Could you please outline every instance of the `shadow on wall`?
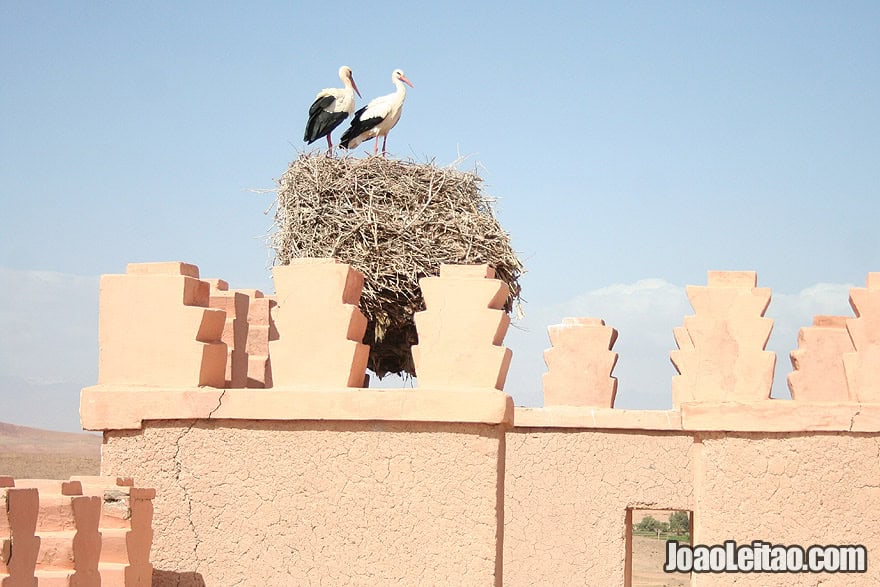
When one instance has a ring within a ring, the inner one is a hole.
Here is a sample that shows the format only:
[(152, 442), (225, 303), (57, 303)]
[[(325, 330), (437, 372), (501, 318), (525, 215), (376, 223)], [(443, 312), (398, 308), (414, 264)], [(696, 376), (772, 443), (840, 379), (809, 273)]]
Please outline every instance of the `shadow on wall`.
[(180, 572), (159, 570), (154, 568), (152, 576), (152, 585), (162, 587), (206, 587), (205, 581), (201, 574), (196, 572)]

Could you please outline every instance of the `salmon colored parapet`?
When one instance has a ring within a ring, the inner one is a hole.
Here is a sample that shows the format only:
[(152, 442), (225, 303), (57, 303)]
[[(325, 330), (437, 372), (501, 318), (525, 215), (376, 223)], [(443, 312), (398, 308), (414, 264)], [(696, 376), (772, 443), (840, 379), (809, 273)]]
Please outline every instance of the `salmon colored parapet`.
[(265, 296), (262, 291), (254, 289), (241, 289), (229, 290), (226, 281), (219, 279), (208, 279), (211, 286), (210, 307), (221, 309), (227, 312), (226, 324), (221, 339), (228, 346), (225, 383), (225, 388), (263, 388), (272, 387), (271, 371), (269, 363), (269, 341), (279, 338), (270, 314), (276, 305), (274, 298)]
[(855, 312), (856, 318), (841, 316), (815, 316), (813, 326), (801, 329), (798, 339), (798, 349), (791, 352), (791, 361), (795, 371), (788, 376), (788, 383), (793, 399), (819, 401), (848, 401), (864, 403), (880, 403), (880, 273), (868, 273), (866, 288), (853, 288), (850, 292), (850, 304)]
[(272, 310), (275, 306), (274, 298), (265, 296), (261, 290), (235, 290), (249, 296), (249, 305), (247, 317), (247, 334), (244, 354), (247, 356), (246, 387), (251, 388), (272, 388), (271, 370), (269, 359), (269, 340), (278, 338), (271, 316)]
[(226, 318), (220, 341), (227, 345), (227, 353), (224, 388), (237, 388), (248, 387), (248, 358), (246, 352), (248, 333), (249, 296), (241, 292), (229, 291), (228, 283), (220, 279), (207, 280), (211, 287), (209, 302), (210, 308), (223, 309), (226, 313)]
[(503, 390), (512, 355), (511, 350), (502, 345), (510, 320), (503, 307), (509, 293), (508, 286), (496, 278), (494, 270), (487, 265), (466, 266), (458, 265), (441, 265), (439, 277), (423, 277), (419, 282), (427, 309), (414, 315), (420, 343), (412, 347), (413, 359), (420, 388), (483, 388)]
[[(126, 274), (102, 277), (99, 384), (82, 391), (80, 412), (84, 428), (93, 430), (138, 429), (144, 420), (194, 418), (428, 421), (498, 423), (512, 422), (512, 401), (502, 391), (512, 352), (501, 345), (510, 319), (502, 309), (508, 290), (488, 266), (442, 266), (439, 276), (422, 280), (428, 309), (416, 315), (421, 344), (413, 348), (420, 383), (417, 390), (351, 390), (364, 387), (369, 348), (362, 343), (367, 321), (357, 308), (364, 277), (350, 266), (331, 259), (300, 259), (272, 270), (277, 293), (270, 298), (255, 290), (231, 290), (223, 280), (201, 280), (197, 266), (181, 263), (129, 264)], [(455, 393), (464, 390), (470, 392), (467, 404)], [(243, 388), (272, 387), (272, 394)]]
[(799, 348), (790, 354), (794, 370), (787, 378), (794, 402), (769, 399), (776, 354), (764, 350), (772, 328), (772, 320), (762, 317), (770, 301), (770, 289), (756, 287), (757, 279), (754, 272), (710, 272), (707, 286), (688, 286), (687, 293), (697, 314), (684, 318), (684, 325), (673, 332), (680, 349), (671, 353), (671, 359), (680, 375), (673, 378), (673, 411), (612, 410), (617, 380), (610, 375), (617, 357), (611, 350), (618, 333), (596, 318), (565, 318), (563, 324), (549, 327), (552, 348), (544, 353), (549, 370), (544, 376), (544, 409), (516, 408), (516, 426), (544, 427), (688, 430), (775, 431), (818, 430), (880, 431), (880, 273), (869, 273), (866, 288), (853, 288), (849, 299), (857, 317), (815, 316), (812, 326), (801, 329), (798, 339)]
[[(180, 262), (129, 264), (125, 275), (104, 275), (101, 282), (99, 385), (138, 385), (158, 387), (203, 387), (228, 388), (261, 387), (359, 388), (364, 386), (369, 347), (362, 342), (368, 321), (358, 309), (364, 276), (350, 266), (331, 259), (294, 259), (289, 265), (273, 267), (276, 294), (270, 298), (255, 290), (230, 290), (225, 280), (200, 280), (197, 266)], [(413, 348), (420, 388), (443, 389), (464, 387), (503, 390), (512, 352), (501, 345), (510, 320), (502, 308), (509, 292), (489, 266), (442, 266), (439, 277), (424, 278), (421, 283), (428, 309), (415, 316), (421, 343)]]
[(853, 288), (850, 293), (850, 303), (857, 317), (846, 321), (846, 326), (852, 340), (855, 351), (844, 354), (843, 358), (849, 393), (861, 402), (880, 402), (880, 273), (869, 273), (867, 280), (867, 288)]
[(671, 352), (671, 359), (680, 375), (673, 377), (672, 390), (673, 404), (677, 406), (684, 402), (703, 401), (753, 401), (769, 399), (770, 395), (776, 358), (774, 352), (764, 351), (772, 329), (773, 321), (763, 317), (770, 302), (771, 293), (768, 288), (757, 288), (757, 275), (753, 272), (730, 272), (710, 271), (707, 286), (688, 286), (686, 292), (697, 314), (685, 317), (683, 326), (673, 330), (675, 339), (680, 350)]
[(40, 538), (36, 536), (36, 528), (39, 509), (39, 497), (36, 489), (28, 488), (15, 488), (13, 480), (8, 477), (0, 477), (0, 582), (3, 586), (24, 585), (31, 587), (36, 584), (35, 568), (40, 548)]
[(104, 275), (101, 279), (99, 326), (99, 384), (131, 384), (165, 386), (202, 386), (225, 387), (227, 347), (221, 340), (227, 314), (221, 309), (209, 308), (210, 283), (200, 280), (197, 266), (184, 263), (128, 264), (126, 275)]
[(855, 395), (849, 391), (843, 360), (844, 355), (855, 350), (849, 333), (846, 327), (847, 316), (815, 316), (812, 326), (801, 328), (798, 335), (798, 348), (789, 354), (793, 370), (786, 378), (792, 399), (803, 401), (857, 401)]
[[(428, 420), (427, 406), (456, 421), (508, 421), (506, 402), (489, 396), (475, 403), (487, 411), (469, 416), (439, 395), (419, 409), (412, 398), (378, 394), (357, 400), (343, 396), (312, 399), (311, 392), (330, 392), (363, 387), (368, 349), (362, 342), (367, 321), (357, 308), (364, 276), (349, 266), (332, 259), (303, 259), (273, 270), (277, 294), (270, 298), (255, 290), (230, 290), (223, 280), (201, 280), (196, 266), (183, 263), (130, 264), (125, 275), (104, 275), (101, 286), (99, 386), (83, 390), (82, 413), (84, 426), (95, 429), (139, 427), (142, 419), (245, 417), (231, 412), (233, 404), (254, 418), (284, 408), (277, 418), (294, 419), (329, 409), (324, 418), (360, 419), (388, 414), (389, 420)], [(691, 415), (684, 427), (728, 428), (736, 417), (758, 412), (774, 419), (790, 408), (769, 400), (776, 354), (765, 350), (773, 322), (763, 316), (770, 302), (770, 289), (757, 287), (756, 273), (712, 271), (705, 286), (687, 286), (687, 294), (695, 310), (673, 334), (679, 348), (669, 356), (680, 375), (673, 377), (673, 406)], [(489, 266), (443, 266), (439, 276), (420, 280), (427, 309), (415, 315), (420, 341), (412, 348), (420, 391), (503, 390), (512, 354), (502, 344), (510, 321), (502, 307), (508, 291)], [(793, 400), (804, 402), (880, 403), (880, 273), (870, 273), (865, 288), (853, 288), (850, 300), (857, 317), (816, 317), (813, 326), (800, 330), (799, 348), (791, 353), (794, 370), (788, 378)], [(552, 347), (544, 354), (549, 370), (544, 377), (545, 406), (556, 410), (550, 421), (583, 422), (585, 417), (555, 408), (613, 409), (618, 380), (611, 375), (618, 356), (612, 350), (618, 332), (597, 318), (568, 318), (549, 329)], [(677, 426), (667, 414), (636, 416), (630, 424), (624, 415), (597, 416), (595, 412), (586, 420), (630, 427), (638, 422), (651, 422), (651, 427)], [(243, 391), (243, 387), (270, 387), (288, 394), (266, 403)], [(110, 393), (129, 393), (141, 386), (147, 394), (123, 410)], [(835, 421), (808, 424), (823, 429), (838, 427)], [(873, 416), (860, 425), (873, 428)], [(721, 419), (709, 423), (711, 412)], [(749, 405), (731, 409), (730, 403)]]
[(149, 558), (152, 541), (152, 501), (156, 490), (131, 487), (131, 480), (114, 480), (103, 477), (82, 477), (66, 481), (0, 478), (0, 515), (0, 541), (2, 548), (0, 559), (0, 583), (5, 587), (44, 585), (90, 586), (95, 585), (145, 586), (151, 584), (152, 568)]
[(565, 318), (562, 324), (548, 327), (552, 348), (545, 351), (544, 358), (549, 370), (543, 377), (544, 405), (589, 406), (608, 408), (613, 407), (617, 389), (617, 378), (610, 376), (619, 356), (611, 351), (618, 335), (617, 330), (605, 325), (605, 321), (595, 318)]
[(364, 281), (363, 275), (350, 266), (331, 259), (293, 259), (289, 265), (273, 267), (277, 306), (272, 311), (278, 334), (278, 338), (269, 342), (270, 357), (274, 357), (272, 363), (272, 384), (279, 387), (302, 385), (341, 387), (363, 387), (369, 350), (362, 342), (368, 321), (359, 310), (358, 305)]
[[(683, 326), (674, 330), (675, 340), (680, 349), (671, 353), (672, 362), (680, 375), (673, 377), (672, 390), (674, 407), (691, 402), (750, 402), (769, 399), (775, 364), (775, 354), (764, 350), (772, 328), (772, 320), (763, 317), (770, 300), (770, 289), (756, 287), (756, 274), (752, 272), (729, 272), (711, 271), (706, 286), (687, 286), (687, 294), (697, 314), (685, 317)], [(563, 323), (549, 328), (552, 347), (544, 353), (549, 370), (544, 376), (544, 405), (548, 407), (574, 407), (613, 408), (618, 380), (610, 375), (618, 358), (612, 350), (618, 333), (598, 318), (566, 318)], [(593, 413), (586, 420), (630, 427), (622, 414), (602, 416), (598, 421)], [(650, 427), (664, 427), (671, 422), (664, 413), (650, 419)], [(572, 413), (565, 417), (557, 410), (549, 420), (584, 421)], [(646, 421), (640, 415), (632, 423)]]
[(103, 585), (150, 585), (152, 581), (152, 565), (150, 561), (150, 554), (153, 541), (153, 501), (156, 495), (155, 488), (136, 487), (131, 478), (116, 478), (104, 476), (82, 476), (70, 478), (72, 482), (80, 482), (83, 494), (100, 498), (102, 503), (100, 523), (101, 543), (99, 569)]

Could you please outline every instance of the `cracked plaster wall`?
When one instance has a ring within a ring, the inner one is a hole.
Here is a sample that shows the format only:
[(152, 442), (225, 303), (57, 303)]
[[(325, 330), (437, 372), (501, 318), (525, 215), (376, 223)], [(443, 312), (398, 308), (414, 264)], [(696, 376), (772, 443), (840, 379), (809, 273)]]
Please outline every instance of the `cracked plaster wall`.
[[(759, 539), (783, 545), (831, 545), (864, 544), (868, 552), (868, 572), (864, 574), (786, 574), (783, 584), (797, 586), (880, 585), (880, 566), (872, 563), (871, 554), (880, 552), (880, 439), (875, 434), (841, 433), (703, 433), (696, 487), (695, 538), (706, 545), (732, 539), (744, 544)], [(692, 586), (768, 585), (768, 574), (714, 574), (702, 576), (694, 575)]]
[[(624, 586), (626, 507), (693, 510), (695, 543), (719, 544), (732, 539), (741, 544), (759, 540), (785, 545), (821, 545), (864, 544), (869, 553), (880, 551), (880, 438), (873, 434), (838, 432), (765, 433), (605, 431), (569, 429), (517, 428), (508, 434), (505, 478), (504, 573), (505, 585), (570, 584)], [(784, 584), (802, 586), (880, 585), (880, 568), (869, 561), (867, 574), (784, 574)], [(738, 585), (769, 585), (775, 574), (692, 574), (692, 587)]]
[(507, 435), (505, 484), (504, 557), (504, 579), (506, 585), (624, 585), (626, 507), (691, 509), (692, 504), (691, 435), (665, 432), (516, 428)]
[[(497, 534), (499, 490), (504, 499), (503, 574), (506, 585), (559, 584), (624, 585), (626, 515), (626, 508), (693, 509), (696, 541), (705, 544), (766, 540), (776, 544), (864, 544), (871, 553), (880, 549), (880, 439), (872, 434), (838, 432), (744, 433), (532, 428), (513, 428), (503, 437), (498, 427), (484, 424), (209, 421), (148, 422), (143, 431), (106, 432), (102, 473), (130, 477), (156, 488), (153, 557), (156, 585), (377, 584), (405, 579), (428, 584), (499, 584)], [(880, 584), (880, 569), (869, 563), (867, 575), (785, 575), (787, 585)], [(768, 574), (693, 575), (692, 585), (765, 585)]]
[(417, 583), (496, 585), (499, 467), (504, 440), (498, 426), (480, 424), (199, 420), (191, 421), (146, 422), (143, 430), (105, 432), (102, 474), (135, 476), (139, 484), (156, 488), (152, 561), (157, 585), (211, 585), (378, 584), (398, 581), (402, 576)]

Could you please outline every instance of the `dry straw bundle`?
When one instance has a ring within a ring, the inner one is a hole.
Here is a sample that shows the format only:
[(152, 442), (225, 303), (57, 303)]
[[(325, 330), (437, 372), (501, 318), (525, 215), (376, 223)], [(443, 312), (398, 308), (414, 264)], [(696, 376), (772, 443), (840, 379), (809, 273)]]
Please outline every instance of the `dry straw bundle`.
[(335, 158), (306, 152), (293, 161), (278, 183), (276, 217), (276, 230), (271, 239), (278, 264), (286, 264), (295, 257), (334, 257), (357, 268), (366, 278), (359, 308), (369, 320), (364, 342), (372, 346), (368, 367), (381, 377), (389, 373), (416, 375), (409, 347), (418, 341), (412, 314), (425, 309), (418, 281), (421, 277), (437, 275), (442, 263), (474, 264), (487, 263), (494, 267), (498, 278), (511, 288), (505, 311), (519, 311), (521, 263), (511, 247), (509, 237), (493, 214), (493, 200), (480, 193), (481, 179), (475, 174), (447, 167), (374, 157), (358, 158), (349, 157)]

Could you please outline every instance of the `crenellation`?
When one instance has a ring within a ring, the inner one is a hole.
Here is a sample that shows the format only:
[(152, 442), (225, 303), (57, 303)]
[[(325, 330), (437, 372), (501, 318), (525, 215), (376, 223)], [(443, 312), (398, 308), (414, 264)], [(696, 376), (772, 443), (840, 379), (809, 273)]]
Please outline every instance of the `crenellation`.
[(844, 355), (855, 350), (846, 325), (848, 317), (819, 315), (814, 317), (812, 326), (801, 328), (798, 335), (798, 348), (790, 353), (790, 357), (793, 370), (787, 377), (788, 386), (793, 400), (810, 401), (858, 401), (850, 391), (847, 382), (843, 359)]
[[(818, 316), (800, 331), (788, 381), (794, 401), (769, 399), (776, 356), (765, 348), (774, 322), (765, 317), (771, 290), (758, 287), (755, 272), (709, 272), (706, 285), (686, 288), (694, 311), (674, 331), (672, 410), (615, 410), (618, 331), (599, 318), (568, 318), (548, 328), (543, 408), (517, 408), (503, 391), (512, 352), (503, 346), (509, 319), (503, 308), (508, 292), (489, 266), (442, 266), (438, 275), (421, 280), (427, 310), (416, 314), (419, 343), (412, 348), (418, 376), (418, 389), (359, 389), (365, 372), (364, 319), (357, 307), (363, 276), (333, 259), (308, 259), (275, 269), (277, 295), (231, 288), (220, 280), (200, 280), (195, 265), (149, 264), (126, 275), (144, 285), (173, 278), (176, 298), (168, 312), (179, 312), (182, 300), (200, 300), (205, 286), (213, 287), (210, 303), (223, 314), (225, 334), (212, 315), (196, 322), (187, 343), (200, 345), (200, 328), (242, 348), (231, 320), (247, 320), (247, 387), (207, 389), (162, 379), (154, 385), (106, 383), (82, 390), (82, 423), (104, 431), (101, 478), (75, 478), (66, 486), (73, 495), (40, 502), (39, 512), (70, 530), (77, 522), (56, 512), (70, 500), (93, 497), (101, 500), (99, 524), (102, 546), (98, 567), (103, 585), (233, 584), (454, 582), (466, 576), (468, 584), (558, 584), (625, 585), (631, 580), (633, 509), (681, 509), (691, 513), (692, 540), (707, 544), (760, 539), (782, 544), (855, 543), (880, 551), (879, 508), (880, 403), (877, 398), (880, 337), (880, 274), (868, 274), (867, 286), (850, 292), (856, 317)], [(761, 584), (767, 576), (711, 575), (712, 585)], [(852, 584), (880, 583), (880, 569), (871, 567)], [(132, 476), (155, 490), (133, 486)], [(798, 585), (826, 578), (810, 575)], [(0, 538), (7, 536), (0, 516)]]
[(98, 568), (98, 560), (101, 547), (101, 535), (99, 530), (100, 502), (99, 498), (83, 495), (81, 484), (77, 481), (44, 480), (40, 479), (16, 479), (16, 487), (29, 487), (38, 493), (39, 510), (35, 528), (35, 536), (39, 537), (40, 548), (35, 565), (35, 575), (41, 585), (54, 583), (75, 586), (88, 586), (101, 584)]
[(229, 292), (229, 286), (228, 282), (222, 279), (218, 278), (209, 278), (202, 280), (208, 283), (211, 289), (211, 295), (215, 295), (217, 291), (218, 292)]
[(850, 395), (860, 402), (880, 402), (880, 273), (868, 273), (866, 288), (853, 288), (850, 292), (850, 303), (857, 317), (846, 320), (846, 327), (852, 341), (854, 350), (843, 355), (843, 362)]
[(146, 587), (152, 584), (152, 568), (150, 554), (153, 538), (152, 523), (155, 489), (134, 487), (131, 478), (91, 477), (74, 477), (69, 480), (3, 478), (5, 486), (0, 495), (0, 542), (4, 555), (0, 559), (0, 585), (7, 587), (40, 585)]
[(240, 289), (234, 290), (247, 296), (249, 301), (247, 315), (247, 338), (245, 342), (245, 350), (248, 362), (246, 372), (246, 388), (272, 388), (271, 370), (269, 356), (269, 339), (274, 340), (278, 338), (271, 315), (272, 310), (276, 304), (273, 297), (264, 295), (262, 291), (253, 289)]
[(225, 311), (208, 308), (210, 285), (198, 279), (198, 268), (184, 263), (129, 264), (125, 275), (104, 275), (101, 279), (99, 326), (99, 384), (182, 385), (224, 387), (227, 349), (220, 340), (225, 322)]
[(543, 375), (544, 406), (589, 406), (613, 408), (618, 384), (617, 378), (610, 376), (619, 356), (612, 350), (618, 335), (617, 329), (606, 326), (603, 320), (596, 318), (564, 318), (562, 324), (548, 327), (552, 347), (543, 353), (549, 371)]
[(0, 492), (0, 587), (37, 587), (35, 571), (40, 549), (40, 537), (36, 534), (36, 530), (40, 507), (38, 490), (32, 488), (16, 487), (11, 477), (5, 477)]
[(679, 350), (671, 352), (670, 357), (679, 375), (673, 377), (672, 392), (674, 405), (697, 401), (753, 401), (769, 399), (776, 357), (774, 352), (764, 351), (772, 329), (773, 321), (763, 317), (770, 301), (771, 294), (769, 288), (757, 288), (757, 275), (753, 272), (729, 272), (709, 271), (708, 286), (687, 286), (686, 293), (697, 314), (684, 317), (683, 326), (673, 330)]
[(247, 343), (249, 335), (249, 296), (243, 292), (229, 291), (227, 283), (222, 280), (209, 280), (212, 286), (211, 295), (209, 299), (209, 307), (225, 311), (225, 321), (220, 340), (227, 345), (227, 356), (224, 388), (242, 388), (247, 387), (248, 371), (248, 364)]
[(73, 478), (82, 482), (85, 494), (99, 497), (102, 502), (100, 522), (102, 541), (99, 569), (103, 585), (150, 586), (152, 578), (152, 565), (150, 561), (150, 551), (153, 540), (153, 500), (156, 494), (156, 489), (135, 486), (132, 478), (117, 478), (100, 476)]
[(273, 267), (276, 303), (271, 314), (277, 333), (277, 339), (270, 336), (269, 345), (272, 385), (278, 387), (305, 385), (353, 387), (362, 387), (370, 348), (362, 343), (368, 321), (357, 307), (363, 285), (363, 275), (349, 265), (330, 259), (295, 259), (289, 265)]
[(467, 388), (485, 388), (503, 390), (513, 351), (501, 346), (511, 319), (502, 308), (508, 296), (508, 286), (500, 280), (494, 279), (494, 271), (489, 265), (469, 266), (441, 265), (440, 276), (423, 278), (419, 281), (427, 309), (414, 315), (420, 343), (411, 346), (419, 387), (437, 389), (460, 387)]

